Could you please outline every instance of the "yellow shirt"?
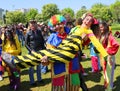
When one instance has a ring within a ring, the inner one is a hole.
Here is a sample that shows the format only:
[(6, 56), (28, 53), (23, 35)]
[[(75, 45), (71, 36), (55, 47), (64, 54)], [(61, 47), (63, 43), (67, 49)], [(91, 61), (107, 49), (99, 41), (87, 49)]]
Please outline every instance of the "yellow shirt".
[[(20, 52), (21, 52), (21, 46), (17, 36), (15, 36), (15, 42), (16, 42), (16, 46), (12, 44), (12, 45), (11, 45), (9, 40), (6, 41), (6, 44), (4, 45), (4, 42), (2, 42), (3, 44), (2, 45), (3, 45), (2, 47), (2, 49), (4, 52), (10, 53), (10, 54), (15, 56), (21, 53)], [(5, 41), (3, 40), (3, 41)]]

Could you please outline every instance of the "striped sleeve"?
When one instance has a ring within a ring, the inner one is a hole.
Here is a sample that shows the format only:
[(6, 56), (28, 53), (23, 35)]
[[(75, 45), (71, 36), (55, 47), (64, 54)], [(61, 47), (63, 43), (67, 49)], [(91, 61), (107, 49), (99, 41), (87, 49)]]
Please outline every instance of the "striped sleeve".
[(77, 35), (72, 35), (68, 36), (65, 40), (64, 39), (60, 46), (57, 47), (59, 48), (55, 48), (54, 50), (54, 48), (43, 50), (41, 50), (37, 52), (33, 52), (30, 54), (22, 56), (16, 56), (15, 58), (15, 62), (17, 65), (18, 66), (21, 68), (25, 68), (31, 66), (37, 65), (40, 61), (40, 60), (43, 56), (47, 56), (50, 62), (58, 62), (69, 63), (74, 57), (77, 51), (79, 51), (81, 43), (81, 37)]

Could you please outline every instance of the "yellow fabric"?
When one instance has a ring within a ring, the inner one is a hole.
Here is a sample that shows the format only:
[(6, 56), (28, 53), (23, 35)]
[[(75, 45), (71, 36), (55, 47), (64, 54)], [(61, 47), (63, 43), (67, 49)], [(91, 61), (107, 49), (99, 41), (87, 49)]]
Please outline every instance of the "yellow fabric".
[(3, 44), (2, 49), (3, 51), (11, 54), (12, 55), (16, 56), (17, 55), (21, 52), (21, 46), (17, 36), (15, 36), (16, 47), (15, 45), (10, 45), (10, 41), (8, 39), (5, 45), (4, 46), (4, 42), (3, 42), (2, 46)]
[[(95, 36), (90, 36), (89, 38), (98, 51), (102, 54), (103, 57), (106, 57), (108, 55), (106, 51), (103, 47), (102, 45)], [(82, 37), (83, 34), (93, 34), (92, 30), (83, 28), (82, 28), (75, 32), (76, 35), (80, 35)]]
[(47, 43), (46, 47), (47, 49), (54, 48), (56, 47)]
[[(67, 63), (65, 69), (66, 67), (66, 72), (60, 73), (62, 74), (55, 75), (54, 72), (54, 67), (53, 69), (54, 63), (51, 63), (51, 69), (52, 75), (51, 73), (52, 78), (56, 78), (62, 76), (66, 74), (68, 74), (68, 67), (69, 67)], [(47, 49), (56, 48), (56, 47), (52, 45), (47, 43), (46, 47)]]

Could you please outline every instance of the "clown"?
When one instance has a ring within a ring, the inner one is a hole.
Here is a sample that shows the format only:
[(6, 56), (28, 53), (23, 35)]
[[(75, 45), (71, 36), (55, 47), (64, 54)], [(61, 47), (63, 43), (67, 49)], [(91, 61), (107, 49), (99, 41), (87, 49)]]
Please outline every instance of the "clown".
[[(51, 17), (49, 22), (48, 23), (48, 27), (52, 29), (55, 29), (53, 30), (57, 32), (51, 34), (48, 39), (46, 43), (47, 44), (47, 48), (49, 49), (53, 48), (57, 48), (67, 36), (67, 31), (66, 33), (67, 28), (65, 27), (66, 19), (61, 15), (55, 15)], [(51, 70), (52, 74), (52, 91), (61, 90), (65, 89), (65, 82), (64, 78), (65, 80), (65, 75), (67, 68), (65, 64), (66, 63), (60, 62), (53, 62), (55, 63), (51, 63), (51, 67), (52, 71)]]

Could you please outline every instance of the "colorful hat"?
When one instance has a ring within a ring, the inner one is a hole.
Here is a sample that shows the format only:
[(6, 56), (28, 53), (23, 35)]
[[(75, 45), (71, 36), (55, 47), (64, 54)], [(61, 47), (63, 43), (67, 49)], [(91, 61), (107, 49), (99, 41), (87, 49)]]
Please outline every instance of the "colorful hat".
[(66, 21), (66, 18), (64, 16), (60, 15), (55, 15), (51, 17), (48, 23), (48, 27), (50, 27), (50, 28), (59, 23), (64, 23), (65, 25)]

